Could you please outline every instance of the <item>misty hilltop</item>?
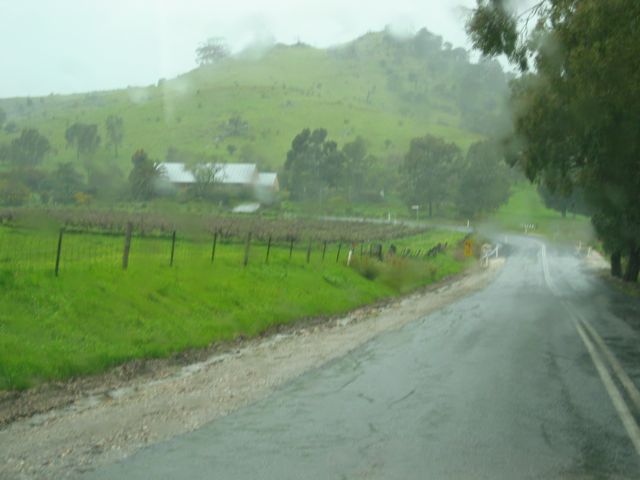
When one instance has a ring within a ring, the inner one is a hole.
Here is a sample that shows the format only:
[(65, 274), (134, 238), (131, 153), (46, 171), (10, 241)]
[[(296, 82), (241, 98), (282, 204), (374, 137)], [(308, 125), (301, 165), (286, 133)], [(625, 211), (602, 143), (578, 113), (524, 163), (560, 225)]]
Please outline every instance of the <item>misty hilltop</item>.
[[(132, 152), (142, 147), (155, 160), (194, 161), (202, 159), (254, 162), (265, 168), (281, 168), (294, 136), (304, 128), (326, 128), (332, 139), (341, 144), (360, 136), (367, 142), (370, 151), (382, 159), (403, 156), (411, 138), (430, 133), (454, 142), (466, 149), (470, 144), (506, 124), (504, 104), (508, 88), (508, 77), (496, 61), (470, 62), (468, 51), (454, 47), (424, 29), (412, 37), (398, 38), (386, 31), (367, 34), (349, 43), (330, 49), (317, 49), (304, 44), (272, 46), (268, 48), (250, 50), (198, 68), (173, 79), (161, 79), (154, 85), (110, 91), (39, 97), (0, 99), (0, 108), (7, 114), (0, 133), (0, 144), (10, 142), (25, 128), (36, 128), (53, 145), (43, 162), (46, 167), (70, 161), (86, 168), (89, 161), (128, 174)], [(101, 144), (89, 158), (82, 158), (64, 136), (74, 122), (97, 126)], [(109, 116), (122, 117), (123, 133), (117, 156), (104, 123)]]

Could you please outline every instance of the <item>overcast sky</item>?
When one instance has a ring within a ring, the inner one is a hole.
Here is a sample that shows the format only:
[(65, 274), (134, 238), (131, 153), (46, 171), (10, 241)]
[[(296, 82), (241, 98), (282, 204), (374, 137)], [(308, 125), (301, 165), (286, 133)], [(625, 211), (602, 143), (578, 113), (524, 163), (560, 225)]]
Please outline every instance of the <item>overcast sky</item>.
[(161, 77), (170, 78), (196, 67), (194, 52), (198, 44), (209, 37), (224, 37), (234, 52), (256, 42), (272, 42), (293, 43), (299, 41), (322, 47), (343, 43), (369, 31), (380, 30), (388, 26), (399, 32), (414, 32), (423, 26), (457, 46), (469, 46), (464, 33), (465, 8), (475, 5), (475, 0), (264, 0), (0, 0), (1, 37), (0, 46), (0, 98), (6, 97), (90, 91), (153, 84)]

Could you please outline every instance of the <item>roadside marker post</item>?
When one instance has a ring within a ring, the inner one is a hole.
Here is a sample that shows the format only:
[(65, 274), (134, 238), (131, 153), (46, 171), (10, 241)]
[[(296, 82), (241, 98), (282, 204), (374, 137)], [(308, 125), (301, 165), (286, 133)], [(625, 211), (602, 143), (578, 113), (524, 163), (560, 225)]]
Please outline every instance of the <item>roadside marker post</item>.
[(216, 248), (217, 244), (218, 233), (217, 230), (214, 234), (213, 242), (212, 247), (211, 259), (211, 263), (213, 264), (215, 257)]
[(465, 257), (471, 257), (473, 254), (473, 244), (472, 240), (468, 239), (464, 241), (464, 253)]
[(174, 230), (172, 234), (171, 254), (170, 255), (170, 267), (172, 267), (173, 266), (175, 249), (176, 237), (176, 231)]
[(271, 246), (272, 241), (272, 237), (271, 234), (268, 238), (267, 250), (266, 255), (265, 263), (267, 263), (269, 262), (269, 258)]
[(128, 266), (130, 250), (131, 245), (131, 241), (133, 226), (132, 222), (128, 222), (126, 228), (125, 235), (124, 250), (123, 248), (122, 266), (123, 270), (127, 270)]
[(55, 276), (58, 277), (59, 273), (60, 260), (61, 256), (62, 241), (63, 241), (64, 228), (61, 228), (59, 234), (57, 248), (55, 267)]

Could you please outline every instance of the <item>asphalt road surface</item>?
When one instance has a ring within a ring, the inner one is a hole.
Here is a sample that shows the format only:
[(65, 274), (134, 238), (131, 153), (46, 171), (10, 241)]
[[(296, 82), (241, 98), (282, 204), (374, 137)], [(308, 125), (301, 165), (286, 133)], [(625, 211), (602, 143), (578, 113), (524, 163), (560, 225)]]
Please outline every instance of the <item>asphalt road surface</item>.
[(401, 329), (380, 336), (346, 356), (294, 380), (269, 397), (191, 433), (148, 448), (122, 462), (87, 474), (87, 478), (170, 479), (519, 479), (562, 479), (640, 478), (640, 395), (635, 387), (640, 383), (640, 302), (619, 293), (585, 269), (584, 262), (572, 253), (555, 250), (530, 237), (510, 239), (507, 262), (493, 283), (481, 291)]

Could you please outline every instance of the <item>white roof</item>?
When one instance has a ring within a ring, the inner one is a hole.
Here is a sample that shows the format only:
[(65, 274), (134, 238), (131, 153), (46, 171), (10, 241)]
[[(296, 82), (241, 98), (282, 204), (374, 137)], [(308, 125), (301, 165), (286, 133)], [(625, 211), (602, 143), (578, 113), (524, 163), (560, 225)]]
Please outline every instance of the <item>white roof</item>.
[(164, 175), (168, 178), (171, 183), (195, 183), (195, 179), (193, 173), (185, 168), (185, 164), (181, 163), (172, 163), (169, 162), (165, 163), (161, 163), (160, 166), (164, 171)]
[(273, 187), (277, 180), (277, 173), (266, 172), (262, 173), (259, 173), (258, 178), (256, 184), (262, 187)]
[(238, 205), (234, 208), (233, 208), (232, 212), (237, 213), (253, 213), (260, 209), (260, 203), (245, 203), (247, 204), (242, 204)]
[[(204, 165), (215, 169), (215, 177), (216, 181), (226, 184), (253, 184), (258, 178), (258, 173), (256, 164), (242, 163), (209, 163)], [(161, 163), (161, 167), (164, 168), (165, 175), (171, 183), (190, 184), (197, 182), (193, 174), (184, 163), (175, 163), (167, 162)]]
[(256, 164), (240, 163), (222, 163), (218, 164), (213, 164), (214, 168), (218, 169), (216, 175), (216, 180), (229, 184), (252, 184), (257, 180), (258, 173)]

